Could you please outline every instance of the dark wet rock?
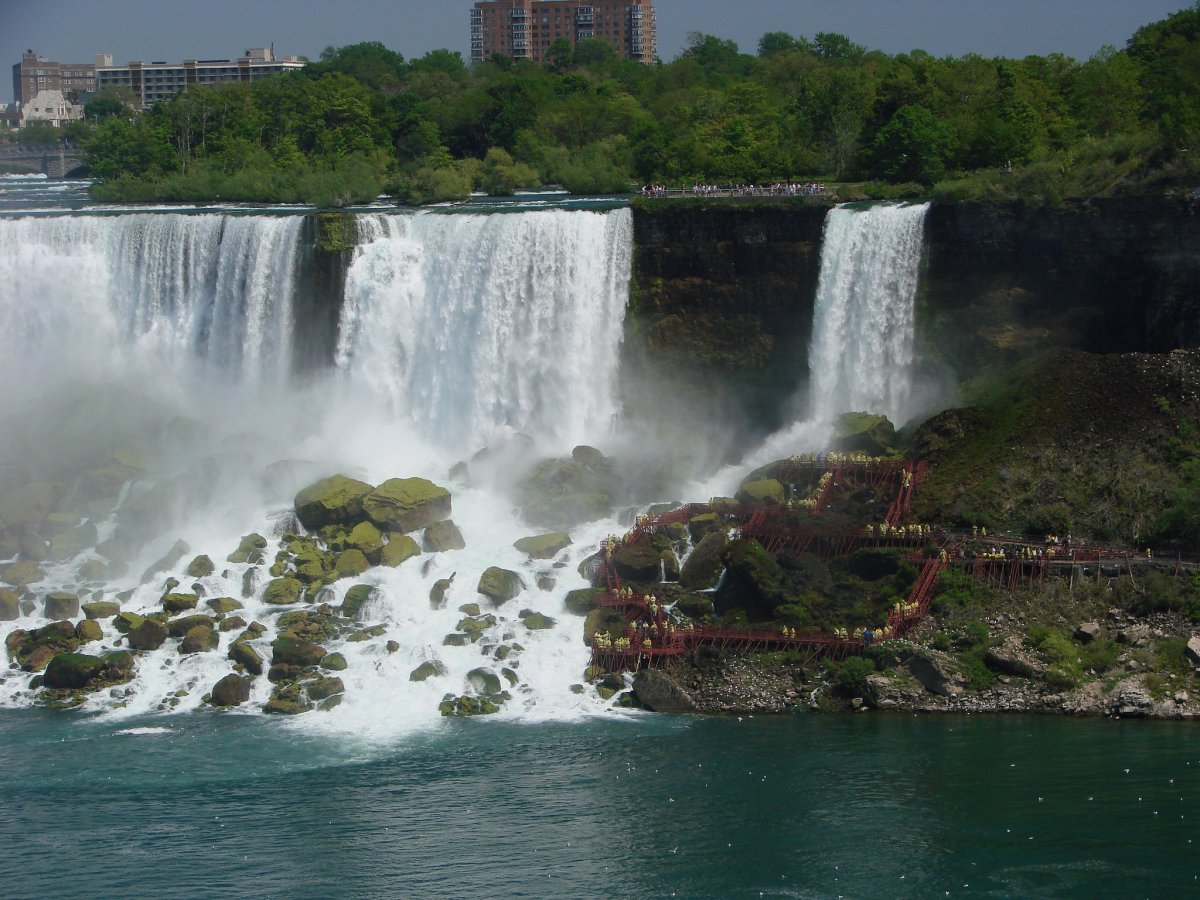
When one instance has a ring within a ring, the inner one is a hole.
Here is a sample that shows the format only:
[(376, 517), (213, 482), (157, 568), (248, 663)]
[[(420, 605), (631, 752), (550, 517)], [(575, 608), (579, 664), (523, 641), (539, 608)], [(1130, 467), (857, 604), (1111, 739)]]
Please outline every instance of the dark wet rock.
[(613, 555), (613, 564), (622, 580), (639, 584), (655, 584), (661, 582), (662, 566), (661, 553), (647, 537), (634, 543), (621, 545)]
[(224, 632), (233, 631), (244, 628), (247, 624), (244, 618), (240, 616), (230, 616), (222, 619), (219, 623), (219, 631)]
[(431, 677), (439, 677), (447, 674), (447, 670), (444, 664), (437, 660), (425, 661), (410, 673), (409, 680), (415, 682), (421, 682), (425, 681)]
[(472, 642), (471, 636), (466, 633), (452, 633), (446, 635), (443, 640), (443, 646), (454, 646), (459, 647), (466, 646)]
[(179, 649), (180, 654), (190, 654), (210, 651), (216, 649), (219, 644), (219, 635), (210, 627), (203, 625), (197, 625), (188, 631), (181, 642)]
[(441, 552), (466, 548), (465, 540), (458, 527), (451, 519), (432, 523), (426, 527), (422, 541), (422, 548), (428, 552)]
[(331, 524), (352, 524), (360, 520), (364, 511), (363, 500), (374, 490), (371, 485), (340, 474), (322, 479), (302, 490), (296, 495), (294, 503), (297, 516), (302, 525), (311, 532)]
[(423, 478), (398, 478), (385, 481), (362, 499), (363, 510), (369, 519), (380, 528), (392, 532), (411, 532), (451, 516), (451, 492)]
[(501, 693), (502, 687), (499, 677), (489, 669), (479, 667), (468, 672), (467, 681), (474, 690), (480, 694), (489, 695)]
[(321, 668), (331, 671), (345, 671), (348, 667), (347, 660), (343, 654), (337, 652), (328, 654), (320, 660), (319, 664)]
[(127, 638), (129, 645), (136, 650), (147, 651), (155, 650), (162, 646), (168, 638), (168, 630), (165, 624), (155, 619), (144, 619), (142, 623), (128, 632)]
[(721, 530), (723, 526), (720, 518), (715, 511), (694, 516), (687, 522), (687, 530), (693, 542), (698, 544), (708, 535)]
[(522, 610), (519, 616), (524, 626), (530, 630), (547, 630), (553, 628), (557, 623), (553, 618), (531, 610)]
[(923, 685), (926, 691), (941, 696), (960, 695), (967, 681), (961, 670), (951, 657), (938, 651), (919, 649), (907, 655), (903, 662), (904, 668)]
[(242, 538), (237, 548), (227, 558), (228, 562), (237, 564), (246, 563), (258, 563), (263, 561), (263, 553), (268, 543), (265, 537), (256, 533), (251, 533)]
[(836, 449), (852, 452), (861, 452), (876, 456), (891, 453), (896, 439), (895, 428), (886, 416), (871, 414), (867, 412), (849, 412), (838, 417), (834, 441)]
[(120, 612), (114, 618), (114, 626), (118, 632), (126, 634), (139, 626), (145, 621), (144, 617), (132, 612)]
[(263, 708), (264, 712), (269, 714), (290, 715), (298, 715), (309, 711), (314, 707), (303, 697), (301, 685), (297, 683), (279, 684)]
[(496, 567), (489, 567), (480, 578), (477, 589), (482, 594), (487, 596), (497, 607), (519, 595), (525, 588), (524, 582), (516, 572)]
[(655, 669), (646, 669), (637, 673), (634, 679), (633, 688), (639, 702), (648, 709), (659, 712), (692, 712), (696, 710), (696, 705), (690, 696), (664, 673)]
[(210, 598), (205, 601), (205, 605), (217, 615), (225, 615), (234, 611), (243, 609), (243, 604), (239, 601), (235, 599), (227, 597)]
[(467, 616), (477, 616), (481, 615), (481, 609), (479, 603), (468, 603), (461, 605), (457, 610)]
[(445, 602), (445, 595), (451, 586), (453, 581), (453, 575), (448, 578), (439, 579), (435, 582), (430, 592), (430, 605), (432, 609), (441, 609)]
[(588, 613), (584, 625), (584, 643), (591, 647), (596, 634), (602, 632), (606, 633), (615, 640), (623, 635), (628, 623), (621, 613), (612, 608), (597, 608)]
[(740, 503), (757, 505), (766, 504), (778, 504), (783, 502), (785, 494), (783, 485), (775, 479), (759, 479), (743, 483), (737, 492), (735, 497)]
[(724, 532), (718, 530), (706, 535), (687, 558), (680, 573), (679, 580), (680, 585), (689, 590), (710, 589), (716, 585), (724, 568), (723, 557), (729, 543)]
[(294, 665), (304, 667), (319, 665), (322, 658), (327, 655), (326, 649), (319, 645), (293, 637), (280, 636), (272, 644), (272, 664)]
[(313, 681), (303, 682), (305, 692), (311, 701), (320, 701), (338, 694), (343, 694), (345, 690), (344, 682), (340, 677), (332, 676), (319, 678)]
[(65, 619), (78, 617), (80, 611), (79, 596), (73, 593), (65, 592), (54, 592), (46, 595), (44, 602), (44, 615), (51, 619)]
[(785, 584), (784, 573), (773, 557), (754, 539), (743, 538), (729, 544), (724, 556), (726, 575), (714, 597), (717, 612), (721, 613), (734, 608), (743, 608), (752, 621), (772, 618), (775, 609), (785, 599)]
[(711, 595), (698, 593), (683, 593), (672, 597), (676, 610), (692, 619), (698, 620), (714, 615), (714, 604)]
[(181, 638), (194, 628), (200, 626), (210, 629), (216, 628), (216, 623), (213, 617), (203, 614), (196, 614), (173, 619), (167, 622), (168, 633), (170, 637)]
[(449, 717), (468, 717), (494, 714), (500, 711), (504, 703), (508, 698), (506, 694), (499, 694), (486, 696), (477, 696), (467, 695), (456, 697), (448, 694), (439, 705), (439, 710), (442, 716)]
[(239, 705), (249, 700), (253, 679), (233, 673), (230, 673), (218, 681), (211, 691), (210, 700), (211, 704), (218, 707), (231, 707)]
[(518, 539), (513, 545), (515, 549), (525, 554), (531, 559), (551, 559), (572, 543), (570, 536), (565, 532), (553, 532), (545, 534)]
[(606, 592), (600, 589), (592, 588), (583, 588), (570, 591), (564, 599), (564, 608), (572, 614), (585, 616), (596, 608), (598, 601)]
[(135, 667), (132, 655), (122, 650), (98, 656), (93, 656), (71, 652), (58, 654), (51, 659), (44, 675), (43, 684), (47, 689), (92, 689), (127, 682), (133, 677)]
[(77, 639), (82, 643), (89, 643), (103, 639), (103, 629), (97, 621), (85, 619), (77, 623), (75, 629)]

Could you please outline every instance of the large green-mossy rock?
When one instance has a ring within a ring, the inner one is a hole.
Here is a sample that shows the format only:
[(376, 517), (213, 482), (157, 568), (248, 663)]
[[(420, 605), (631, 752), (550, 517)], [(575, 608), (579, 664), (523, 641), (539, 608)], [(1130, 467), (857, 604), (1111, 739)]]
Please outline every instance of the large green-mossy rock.
[(12, 591), (0, 588), (0, 621), (11, 621), (17, 619), (20, 615), (20, 605), (18, 596)]
[(43, 572), (37, 563), (31, 560), (24, 560), (8, 564), (0, 573), (0, 580), (7, 584), (18, 587), (23, 587), (39, 581), (43, 578)]
[(331, 671), (345, 671), (348, 667), (348, 662), (343, 654), (335, 652), (328, 654), (322, 658), (319, 664), (321, 668)]
[(429, 597), (431, 609), (439, 609), (444, 605), (446, 592), (450, 589), (453, 581), (453, 575), (449, 578), (438, 579), (431, 588)]
[(343, 680), (336, 676), (328, 676), (302, 683), (306, 693), (310, 701), (318, 702), (332, 696), (345, 693), (345, 686)]
[(53, 689), (89, 689), (127, 682), (133, 677), (135, 667), (132, 654), (122, 651), (116, 651), (99, 657), (76, 653), (60, 653), (52, 658), (44, 674), (43, 686)]
[(521, 622), (528, 630), (545, 630), (552, 629), (558, 623), (553, 618), (537, 612), (527, 610), (523, 610), (520, 615)]
[(211, 558), (206, 555), (197, 555), (189, 564), (186, 570), (187, 577), (196, 578), (202, 578), (207, 577), (213, 574), (215, 570), (215, 566)]
[(330, 524), (352, 524), (363, 516), (363, 499), (373, 492), (372, 485), (340, 474), (324, 478), (305, 488), (296, 495), (294, 503), (297, 516), (306, 529), (314, 531)]
[(60, 561), (69, 559), (86, 550), (95, 547), (98, 541), (98, 530), (95, 524), (89, 522), (54, 536), (51, 541), (48, 552), (49, 558)]
[(602, 607), (593, 610), (587, 614), (584, 626), (584, 643), (591, 647), (595, 637), (599, 633), (606, 633), (613, 639), (621, 637), (629, 624), (619, 611), (612, 608)]
[(393, 532), (411, 532), (425, 527), (434, 522), (449, 518), (451, 514), (451, 495), (449, 491), (424, 478), (395, 478), (384, 482), (362, 499), (362, 509), (370, 520), (381, 529)]
[(373, 522), (365, 521), (357, 524), (344, 539), (344, 549), (354, 549), (360, 551), (372, 565), (379, 564), (384, 546), (383, 536)]
[(210, 651), (216, 649), (219, 644), (219, 634), (210, 627), (203, 625), (197, 625), (188, 631), (184, 636), (179, 647), (179, 652), (184, 655)]
[(265, 603), (275, 605), (285, 605), (299, 603), (305, 586), (297, 579), (289, 577), (280, 577), (269, 582), (265, 590), (263, 599)]
[(227, 655), (230, 660), (244, 667), (246, 671), (255, 676), (261, 675), (263, 671), (263, 659), (256, 650), (243, 640), (237, 640), (231, 645)]
[(214, 686), (210, 694), (210, 703), (217, 707), (230, 707), (237, 706), (249, 700), (253, 679), (234, 673), (230, 673), (218, 681)]
[(419, 546), (413, 538), (405, 534), (392, 533), (387, 544), (382, 549), (380, 556), (380, 565), (394, 568), (411, 558), (419, 555), (421, 551)]
[(103, 639), (103, 629), (97, 621), (89, 619), (84, 619), (77, 623), (75, 630), (77, 637), (81, 643), (89, 643)]
[(687, 524), (688, 533), (694, 543), (699, 543), (708, 535), (722, 529), (722, 523), (717, 513), (711, 512), (697, 515), (692, 517)]
[(635, 543), (620, 546), (613, 555), (613, 564), (622, 580), (642, 584), (653, 584), (661, 581), (662, 569), (662, 557), (660, 551), (648, 540), (644, 539)]
[(606, 591), (594, 588), (583, 588), (569, 591), (564, 600), (564, 607), (567, 611), (576, 615), (586, 616), (590, 612), (597, 607), (598, 600)]
[(101, 620), (115, 617), (121, 612), (119, 603), (111, 601), (94, 601), (82, 604), (81, 608), (84, 614), (88, 619), (95, 620)]
[(410, 673), (409, 680), (413, 682), (423, 682), (432, 677), (438, 677), (446, 675), (448, 670), (444, 664), (437, 660), (425, 661)]
[(344, 551), (338, 555), (333, 569), (339, 578), (347, 578), (356, 577), (372, 567), (367, 557), (360, 551), (352, 548)]
[(166, 623), (169, 636), (178, 638), (182, 638), (193, 629), (200, 626), (210, 629), (216, 628), (216, 622), (212, 617), (204, 614), (196, 614), (173, 619)]
[(77, 594), (66, 592), (53, 592), (46, 595), (44, 602), (44, 613), (46, 617), (55, 620), (68, 619), (78, 617), (80, 610), (79, 598)]
[(480, 694), (489, 695), (499, 694), (503, 689), (499, 676), (487, 669), (482, 667), (471, 670), (467, 675), (467, 681), (474, 690)]
[(301, 685), (296, 683), (278, 685), (263, 708), (263, 713), (285, 715), (295, 715), (304, 713), (312, 710), (313, 706), (303, 698)]
[(703, 538), (688, 557), (682, 568), (679, 579), (680, 585), (688, 590), (699, 590), (715, 587), (724, 568), (723, 556), (728, 545), (728, 541), (724, 532), (719, 530), (710, 533)]
[(785, 601), (785, 578), (783, 570), (770, 554), (755, 540), (743, 538), (731, 543), (724, 554), (726, 574), (715, 596), (718, 612), (723, 613), (734, 608), (744, 609), (751, 620), (764, 620), (772, 617), (775, 607)]
[(164, 611), (172, 615), (181, 612), (193, 609), (198, 605), (199, 599), (198, 595), (194, 594), (176, 593), (169, 593), (164, 596), (162, 603)]
[(497, 607), (517, 596), (526, 588), (518, 573), (494, 566), (489, 568), (482, 574), (477, 587), (478, 592), (489, 598)]
[(227, 597), (219, 597), (206, 600), (205, 605), (217, 615), (225, 615), (235, 611), (243, 609), (243, 604), (239, 601), (233, 598)]
[(743, 483), (736, 494), (736, 498), (739, 502), (747, 504), (778, 504), (783, 502), (785, 495), (784, 486), (776, 479), (766, 478)]
[(145, 621), (144, 617), (132, 612), (119, 612), (114, 618), (114, 626), (119, 633), (126, 634), (139, 626)]
[(506, 693), (486, 696), (477, 696), (467, 695), (456, 697), (448, 694), (439, 705), (440, 715), (447, 717), (468, 717), (494, 714), (500, 711), (504, 703), (508, 698)]
[(319, 645), (293, 637), (280, 636), (272, 644), (272, 665), (293, 665), (302, 667), (317, 666), (327, 654), (326, 649)]
[(532, 524), (549, 528), (564, 529), (580, 523), (597, 519), (611, 513), (612, 478), (611, 465), (602, 459), (590, 462), (575, 459), (546, 459), (539, 462), (518, 486), (518, 499), (524, 518)]
[(228, 562), (237, 564), (248, 563), (257, 563), (262, 561), (262, 552), (267, 546), (267, 539), (258, 533), (250, 533), (242, 538), (236, 550), (227, 557)]
[(356, 584), (347, 590), (341, 609), (342, 615), (350, 619), (361, 620), (364, 608), (375, 594), (377, 588), (366, 584)]
[(572, 543), (570, 536), (564, 532), (551, 532), (551, 533), (528, 537), (517, 540), (513, 545), (517, 550), (525, 554), (532, 559), (551, 559)]
[(312, 584), (323, 580), (329, 572), (327, 557), (314, 547), (303, 550), (296, 555), (293, 562), (295, 571), (293, 576), (305, 584)]
[(711, 596), (707, 594), (683, 593), (673, 596), (676, 610), (692, 619), (700, 620), (714, 614), (714, 604)]
[(834, 441), (837, 449), (852, 452), (861, 452), (873, 455), (885, 455), (892, 452), (896, 437), (895, 427), (885, 416), (862, 412), (850, 412), (842, 415), (836, 420)]
[(463, 549), (467, 546), (458, 526), (450, 519), (428, 524), (423, 535), (422, 546), (426, 552), (441, 552), (453, 550)]

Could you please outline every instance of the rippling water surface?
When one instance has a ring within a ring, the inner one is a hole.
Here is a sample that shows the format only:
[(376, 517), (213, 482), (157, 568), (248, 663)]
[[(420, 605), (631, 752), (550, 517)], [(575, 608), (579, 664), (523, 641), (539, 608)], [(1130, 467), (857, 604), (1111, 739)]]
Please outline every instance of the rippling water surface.
[(642, 715), (560, 725), (457, 721), (388, 746), (311, 733), (288, 723), (234, 715), (187, 715), (121, 723), (25, 711), (0, 713), (0, 791), (6, 811), (0, 829), (8, 896), (60, 895), (68, 883), (94, 896), (684, 896), (688, 897), (1185, 896), (1198, 891), (1195, 817), (1200, 760), (1194, 727), (1186, 724), (1074, 721), (1055, 718), (833, 717), (698, 719)]

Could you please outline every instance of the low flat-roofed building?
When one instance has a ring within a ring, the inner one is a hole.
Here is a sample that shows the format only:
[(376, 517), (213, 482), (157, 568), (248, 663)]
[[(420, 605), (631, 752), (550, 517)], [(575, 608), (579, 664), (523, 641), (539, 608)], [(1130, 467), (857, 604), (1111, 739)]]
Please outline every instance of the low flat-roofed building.
[(179, 63), (133, 61), (123, 66), (98, 66), (96, 72), (97, 89), (124, 88), (131, 92), (139, 108), (145, 109), (193, 85), (208, 85), (232, 82), (248, 82), (264, 77), (303, 68), (307, 62), (294, 56), (276, 58), (270, 48), (255, 48), (246, 51), (239, 59), (205, 60), (190, 59)]

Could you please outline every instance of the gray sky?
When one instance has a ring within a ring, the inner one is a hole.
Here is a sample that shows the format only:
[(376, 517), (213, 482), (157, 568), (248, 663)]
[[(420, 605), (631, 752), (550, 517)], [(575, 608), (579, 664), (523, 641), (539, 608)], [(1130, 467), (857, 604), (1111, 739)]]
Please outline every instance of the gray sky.
[[(467, 54), (469, 0), (115, 0), (0, 0), (0, 61), (5, 67), (0, 83), (0, 102), (12, 101), (11, 68), (26, 47), (59, 62), (89, 62), (97, 52), (111, 52), (117, 64), (137, 59), (177, 62), (187, 58), (230, 58), (250, 47), (275, 45), (277, 54), (316, 57), (325, 46), (376, 40), (411, 57), (442, 46)], [(1189, 0), (657, 0), (660, 57), (669, 61), (681, 51), (689, 31), (703, 31), (736, 41), (745, 52), (753, 52), (762, 33), (774, 30), (809, 36), (822, 31), (836, 31), (869, 48), (895, 53), (921, 48), (937, 56), (959, 56), (970, 52), (1017, 57), (1058, 51), (1084, 59), (1106, 44), (1121, 46), (1138, 27), (1191, 4)]]

